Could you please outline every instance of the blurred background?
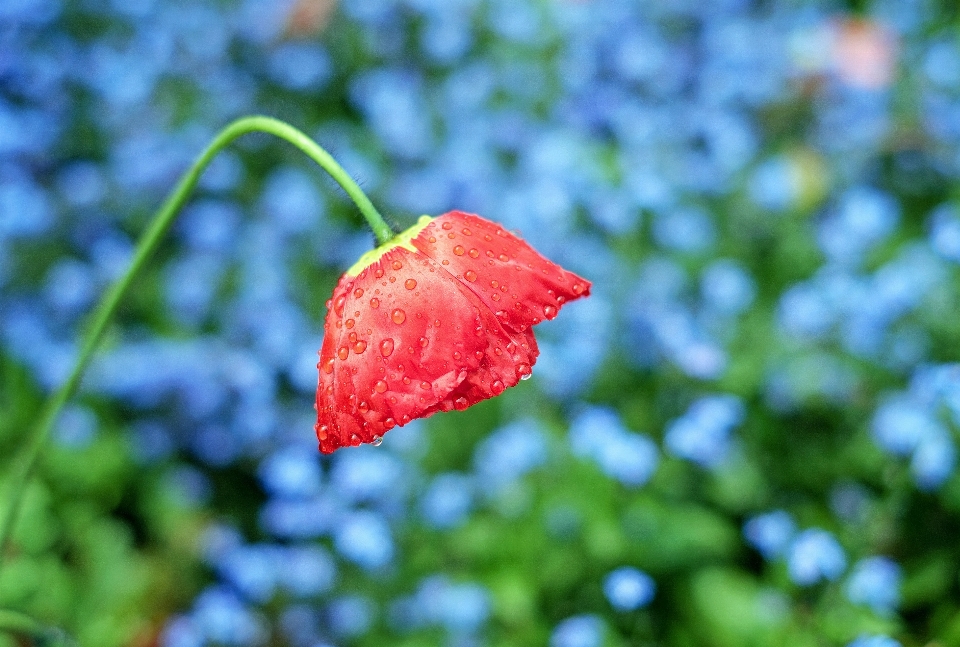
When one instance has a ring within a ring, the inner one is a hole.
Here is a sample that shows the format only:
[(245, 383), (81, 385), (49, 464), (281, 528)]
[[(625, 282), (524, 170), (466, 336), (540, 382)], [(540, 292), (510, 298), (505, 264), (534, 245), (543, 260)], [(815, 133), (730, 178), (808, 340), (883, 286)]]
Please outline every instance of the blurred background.
[[(83, 321), (107, 285), (125, 270), (138, 234), (190, 161), (229, 119), (255, 112), (284, 118), (327, 147), (399, 226), (452, 209), (472, 211), (516, 229), (542, 253), (594, 282), (593, 294), (536, 329), (542, 352), (532, 378), (494, 400), (392, 430), (382, 444), (319, 456), (313, 406), (325, 303), (340, 273), (373, 244), (357, 212), (334, 182), (291, 146), (262, 135), (245, 136), (217, 158), (159, 254), (137, 281), (82, 388), (57, 425), (0, 571), (0, 604), (65, 630), (85, 647), (527, 646), (960, 645), (960, 478), (955, 468), (960, 412), (960, 206), (960, 14), (954, 3), (929, 0), (819, 1), (781, 0), (4, 0), (0, 5), (0, 467), (3, 473), (44, 399), (71, 368)], [(2, 647), (31, 644), (0, 635)]]

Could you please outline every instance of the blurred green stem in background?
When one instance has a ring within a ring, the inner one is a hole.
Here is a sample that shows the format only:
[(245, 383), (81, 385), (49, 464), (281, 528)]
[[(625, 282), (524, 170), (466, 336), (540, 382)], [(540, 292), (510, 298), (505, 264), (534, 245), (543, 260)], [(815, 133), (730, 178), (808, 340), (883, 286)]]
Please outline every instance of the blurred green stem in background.
[(36, 647), (72, 647), (77, 644), (61, 630), (44, 626), (35, 620), (23, 614), (5, 610), (0, 610), (0, 632), (6, 633), (30, 639)]
[(232, 122), (219, 133), (184, 175), (154, 217), (149, 227), (139, 240), (129, 269), (106, 293), (94, 313), (74, 368), (66, 381), (46, 402), (40, 418), (29, 434), (13, 462), (12, 475), (9, 485), (7, 505), (0, 520), (0, 566), (5, 555), (24, 491), (59, 413), (75, 392), (92, 356), (123, 297), (141, 268), (151, 257), (196, 185), (202, 172), (217, 153), (239, 136), (253, 132), (262, 132), (274, 135), (291, 143), (305, 153), (334, 178), (356, 204), (372, 229), (379, 244), (387, 243), (395, 234), (360, 188), (341, 166), (322, 148), (301, 131), (281, 121), (265, 116), (247, 116)]

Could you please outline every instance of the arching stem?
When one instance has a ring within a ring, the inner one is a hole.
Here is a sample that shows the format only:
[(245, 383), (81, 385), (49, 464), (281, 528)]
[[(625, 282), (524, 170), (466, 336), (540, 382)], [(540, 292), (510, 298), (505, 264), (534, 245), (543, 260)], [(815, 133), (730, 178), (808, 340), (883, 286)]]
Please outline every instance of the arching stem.
[(93, 314), (75, 364), (68, 378), (47, 400), (36, 425), (32, 428), (14, 460), (7, 505), (0, 520), (0, 565), (3, 560), (25, 489), (60, 411), (74, 394), (98, 344), (124, 296), (140, 270), (152, 256), (196, 185), (202, 172), (217, 153), (239, 136), (253, 132), (262, 132), (274, 135), (293, 144), (312, 159), (334, 178), (356, 204), (372, 229), (379, 244), (387, 243), (395, 234), (360, 188), (340, 165), (322, 148), (301, 131), (279, 120), (264, 116), (249, 116), (238, 119), (224, 128), (198, 157), (167, 198), (138, 242), (129, 269), (107, 291)]

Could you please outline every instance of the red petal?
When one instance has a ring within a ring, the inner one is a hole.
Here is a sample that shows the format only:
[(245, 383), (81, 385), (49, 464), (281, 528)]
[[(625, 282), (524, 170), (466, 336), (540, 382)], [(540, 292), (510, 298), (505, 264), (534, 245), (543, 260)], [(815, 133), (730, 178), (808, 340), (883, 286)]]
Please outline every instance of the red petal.
[(472, 214), (454, 211), (435, 218), (411, 241), (412, 245), (439, 263), (478, 296), (506, 327), (521, 332), (546, 319), (554, 318), (564, 303), (589, 294), (590, 283), (545, 258), (526, 243), (497, 224)]

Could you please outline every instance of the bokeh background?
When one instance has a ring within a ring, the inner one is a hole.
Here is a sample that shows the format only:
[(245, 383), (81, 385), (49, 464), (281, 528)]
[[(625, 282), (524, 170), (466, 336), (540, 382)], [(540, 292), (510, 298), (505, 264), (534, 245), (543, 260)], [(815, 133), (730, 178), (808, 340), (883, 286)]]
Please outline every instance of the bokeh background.
[[(469, 410), (438, 415), (389, 432), (382, 446), (316, 453), (313, 401), (325, 303), (338, 277), (373, 240), (342, 191), (293, 147), (262, 135), (246, 136), (217, 158), (158, 256), (137, 282), (81, 390), (58, 424), (0, 570), (0, 604), (67, 631), (85, 647), (565, 646), (569, 647), (786, 645), (879, 647), (960, 644), (960, 478), (955, 467), (960, 409), (960, 217), (955, 186), (960, 172), (960, 19), (955, 3), (924, 0), (826, 1), (632, 0), (5, 0), (0, 3), (0, 464), (3, 474), (47, 393), (66, 378), (86, 314), (128, 263), (136, 238), (189, 162), (227, 121), (250, 112), (275, 115), (307, 131), (336, 156), (399, 226), (455, 208), (475, 212), (514, 228), (543, 253), (594, 282), (593, 294), (537, 328), (542, 353), (531, 380)], [(2, 647), (30, 644), (2, 635)]]

